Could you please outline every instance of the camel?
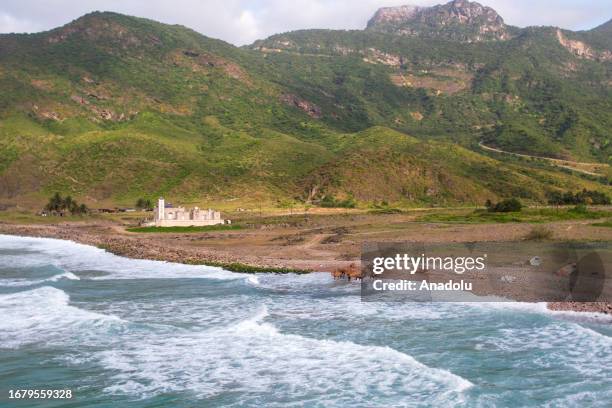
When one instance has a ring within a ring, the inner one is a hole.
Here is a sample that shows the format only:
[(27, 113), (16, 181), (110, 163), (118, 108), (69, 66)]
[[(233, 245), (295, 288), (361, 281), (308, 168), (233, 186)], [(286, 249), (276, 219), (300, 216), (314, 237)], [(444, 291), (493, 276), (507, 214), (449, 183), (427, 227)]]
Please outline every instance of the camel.
[(336, 280), (344, 278), (346, 275), (346, 273), (344, 269), (342, 268), (337, 268), (331, 272), (333, 278)]
[(346, 267), (342, 267), (335, 269), (332, 273), (334, 280), (340, 279), (347, 278), (349, 282), (353, 279), (356, 280), (362, 280), (362, 273), (359, 267), (353, 263)]

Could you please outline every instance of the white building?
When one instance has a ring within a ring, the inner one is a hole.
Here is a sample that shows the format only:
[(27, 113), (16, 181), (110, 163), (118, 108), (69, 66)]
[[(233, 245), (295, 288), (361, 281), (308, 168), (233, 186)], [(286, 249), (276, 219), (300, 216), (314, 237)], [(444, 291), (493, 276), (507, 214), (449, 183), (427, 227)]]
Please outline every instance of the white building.
[(152, 225), (163, 227), (176, 226), (203, 226), (220, 224), (224, 224), (225, 222), (221, 217), (221, 213), (211, 209), (203, 210), (196, 207), (188, 210), (182, 207), (174, 208), (166, 208), (164, 198), (160, 197), (157, 205), (154, 210), (154, 220)]

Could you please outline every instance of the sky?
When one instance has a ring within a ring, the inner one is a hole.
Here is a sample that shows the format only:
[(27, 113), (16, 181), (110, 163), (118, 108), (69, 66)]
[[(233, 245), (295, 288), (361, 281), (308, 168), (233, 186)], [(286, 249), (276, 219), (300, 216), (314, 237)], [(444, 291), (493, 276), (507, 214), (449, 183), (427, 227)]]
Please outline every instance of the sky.
[[(63, 25), (89, 12), (96, 11), (112, 11), (152, 19), (166, 23), (184, 25), (210, 37), (221, 39), (237, 45), (249, 44), (256, 40), (278, 33), (300, 29), (318, 28), (337, 29), (363, 29), (367, 21), (379, 7), (407, 4), (426, 6), (447, 2), (444, 0), (220, 0), (0, 0), (0, 33), (43, 31)], [(589, 29), (603, 23), (612, 18), (612, 0), (479, 0), (481, 4), (492, 7), (503, 17), (507, 24), (523, 27), (533, 25), (551, 25), (573, 30)]]

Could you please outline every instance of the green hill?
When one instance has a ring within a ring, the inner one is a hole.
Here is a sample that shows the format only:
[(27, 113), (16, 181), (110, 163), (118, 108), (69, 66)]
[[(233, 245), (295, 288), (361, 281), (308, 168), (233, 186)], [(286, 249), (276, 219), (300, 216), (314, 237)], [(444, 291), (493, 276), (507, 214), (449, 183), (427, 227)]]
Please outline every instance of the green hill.
[(256, 43), (251, 47), (265, 54), (269, 72), (273, 72), (278, 82), (322, 107), (322, 120), (331, 126), (344, 130), (359, 130), (374, 125), (385, 125), (411, 134), (442, 138), (458, 142), (480, 139), (511, 151), (590, 161), (609, 162), (612, 154), (609, 131), (612, 120), (612, 49), (600, 49), (583, 43), (589, 33), (575, 33), (544, 27), (523, 29), (509, 40), (468, 43), (437, 39), (364, 31), (309, 30), (277, 35)]
[[(38, 206), (56, 190), (92, 205), (131, 204), (138, 198), (164, 195), (171, 200), (237, 205), (296, 201), (319, 203), (325, 196), (340, 200), (352, 198), (361, 206), (383, 201), (405, 206), (470, 204), (515, 195), (528, 201), (543, 202), (548, 192), (587, 188), (609, 191), (608, 179), (573, 172), (544, 163), (480, 151), (479, 142), (517, 152), (606, 163), (611, 155), (608, 129), (612, 123), (610, 64), (602, 38), (608, 34), (604, 29), (575, 33), (548, 28), (509, 30), (513, 38), (472, 43), (434, 36), (429, 30), (426, 37), (368, 30), (362, 31), (309, 30), (283, 34), (240, 48), (204, 36), (186, 28), (108, 12), (93, 12), (51, 32), (0, 36), (0, 202)], [(592, 41), (587, 54), (579, 55), (577, 44)]]

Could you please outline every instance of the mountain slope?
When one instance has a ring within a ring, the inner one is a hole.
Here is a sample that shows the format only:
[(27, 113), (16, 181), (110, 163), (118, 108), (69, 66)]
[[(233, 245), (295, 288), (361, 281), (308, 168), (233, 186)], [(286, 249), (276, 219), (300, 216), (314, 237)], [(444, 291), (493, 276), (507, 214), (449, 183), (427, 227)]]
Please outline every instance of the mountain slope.
[[(452, 39), (446, 30), (456, 26), (478, 30), (480, 15), (497, 21), (491, 10), (467, 1), (454, 1), (446, 5), (424, 8), (381, 9), (365, 31), (306, 30), (276, 35), (254, 44), (250, 47), (264, 54), (275, 80), (322, 107), (322, 120), (330, 125), (347, 130), (359, 130), (374, 125), (384, 125), (418, 136), (450, 138), (455, 141), (483, 140), (508, 150), (563, 158), (609, 162), (612, 153), (608, 129), (612, 123), (612, 50), (595, 41), (589, 44), (589, 33), (576, 33), (551, 27), (512, 29), (512, 37), (470, 42)], [(426, 24), (430, 31), (397, 32), (395, 28), (420, 24), (420, 16), (437, 19), (438, 24)], [(444, 16), (461, 6), (461, 15), (473, 15), (464, 21)], [(605, 29), (595, 29), (605, 34)]]
[(609, 51), (612, 50), (612, 18), (605, 23), (588, 31), (580, 33), (587, 42), (597, 47), (601, 50), (605, 50)]
[[(325, 195), (341, 199), (353, 197), (362, 205), (383, 201), (406, 205), (479, 203), (512, 194), (532, 201), (545, 201), (547, 192), (582, 189), (609, 189), (605, 184), (537, 163), (498, 160), (472, 150), (483, 137), (491, 145), (510, 145), (578, 157), (603, 158), (609, 150), (603, 141), (609, 127), (609, 89), (601, 84), (609, 78), (601, 62), (572, 54), (559, 44), (554, 30), (527, 31), (510, 40), (469, 43), (368, 31), (302, 31), (272, 37), (250, 47), (238, 48), (187, 29), (119, 14), (95, 12), (48, 32), (26, 35), (0, 35), (0, 200), (9, 203), (30, 203), (36, 207), (57, 190), (93, 205), (132, 204), (136, 198), (164, 195), (171, 200), (237, 205), (297, 201), (318, 203)], [(537, 138), (517, 145), (518, 123), (527, 136)], [(567, 127), (559, 141), (552, 136), (561, 126)], [(570, 62), (576, 67), (554, 71), (558, 65)], [(578, 78), (587, 78), (592, 82), (578, 87)]]
[[(252, 57), (239, 49), (220, 41), (209, 39), (182, 27), (169, 26), (146, 20), (109, 13), (93, 13), (61, 28), (42, 34), (0, 36), (0, 63), (3, 92), (0, 98), (3, 155), (0, 170), (4, 170), (1, 193), (10, 196), (24, 194), (42, 185), (49, 191), (60, 189), (99, 198), (133, 197), (137, 194), (155, 194), (175, 190), (178, 194), (196, 196), (218, 193), (223, 185), (225, 192), (240, 191), (253, 178), (274, 192), (274, 184), (296, 177), (301, 170), (290, 159), (295, 155), (314, 165), (327, 156), (324, 149), (276, 131), (280, 126), (297, 127), (304, 117), (279, 101), (279, 88), (248, 72), (242, 65)], [(19, 182), (25, 178), (31, 179), (32, 183)], [(31, 166), (31, 160), (39, 162), (38, 166)]]

